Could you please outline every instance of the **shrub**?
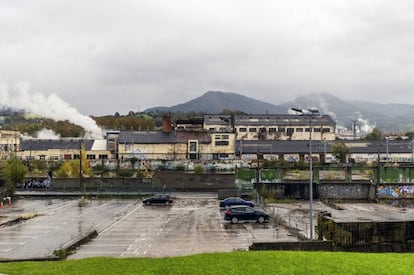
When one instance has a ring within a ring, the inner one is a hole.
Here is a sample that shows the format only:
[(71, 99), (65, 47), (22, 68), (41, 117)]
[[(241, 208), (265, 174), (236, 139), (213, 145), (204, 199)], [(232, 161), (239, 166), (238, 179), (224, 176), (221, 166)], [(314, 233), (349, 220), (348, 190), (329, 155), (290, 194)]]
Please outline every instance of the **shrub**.
[(120, 169), (117, 171), (117, 175), (121, 177), (132, 177), (134, 173), (135, 172), (131, 169)]
[(139, 178), (143, 178), (147, 176), (147, 172), (144, 170), (138, 170), (136, 173), (136, 177)]
[(198, 165), (194, 167), (194, 173), (199, 174), (204, 173), (204, 171), (205, 171), (203, 166), (199, 165)]

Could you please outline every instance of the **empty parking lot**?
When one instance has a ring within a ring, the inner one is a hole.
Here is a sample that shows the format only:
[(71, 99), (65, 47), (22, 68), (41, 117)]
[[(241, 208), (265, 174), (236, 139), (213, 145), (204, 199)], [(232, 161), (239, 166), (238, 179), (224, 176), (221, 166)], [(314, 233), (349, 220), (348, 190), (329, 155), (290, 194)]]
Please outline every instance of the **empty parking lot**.
[(234, 225), (223, 221), (224, 211), (219, 209), (217, 197), (211, 196), (192, 196), (188, 194), (184, 196), (176, 196), (172, 206), (143, 206), (140, 200), (124, 199), (91, 200), (81, 199), (24, 199), (15, 203), (9, 208), (1, 209), (4, 218), (7, 213), (22, 215), (35, 215), (31, 219), (12, 225), (0, 227), (0, 243), (2, 247), (0, 258), (5, 259), (40, 258), (49, 256), (57, 249), (71, 242), (79, 236), (93, 230), (98, 231), (98, 236), (80, 247), (68, 258), (79, 258), (99, 256), (126, 257), (159, 257), (185, 255), (208, 252), (222, 252), (245, 249), (254, 241), (287, 240), (296, 240), (283, 232), (282, 228), (277, 231), (272, 223), (263, 225), (244, 223)]

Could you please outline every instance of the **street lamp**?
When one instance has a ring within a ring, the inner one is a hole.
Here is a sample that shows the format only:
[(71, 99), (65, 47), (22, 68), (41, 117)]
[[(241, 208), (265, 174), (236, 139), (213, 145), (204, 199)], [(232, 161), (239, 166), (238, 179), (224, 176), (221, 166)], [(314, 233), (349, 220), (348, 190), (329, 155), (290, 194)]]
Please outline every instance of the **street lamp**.
[(313, 174), (312, 161), (313, 163), (312, 156), (312, 118), (319, 115), (319, 110), (315, 108), (310, 108), (307, 110), (296, 108), (291, 108), (291, 110), (298, 112), (305, 116), (308, 116), (309, 120), (309, 175), (310, 173), (309, 180), (309, 194), (310, 224), (310, 238), (312, 241), (313, 237)]

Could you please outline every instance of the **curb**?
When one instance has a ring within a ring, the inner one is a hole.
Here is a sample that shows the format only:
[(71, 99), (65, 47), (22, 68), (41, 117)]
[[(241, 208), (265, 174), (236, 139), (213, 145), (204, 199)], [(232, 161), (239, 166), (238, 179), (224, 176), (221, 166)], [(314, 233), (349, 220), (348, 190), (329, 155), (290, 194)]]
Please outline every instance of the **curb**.
[[(55, 261), (64, 260), (69, 255), (77, 248), (81, 245), (86, 243), (95, 238), (98, 234), (96, 230), (92, 230), (79, 238), (80, 239), (71, 241), (62, 247), (62, 248), (54, 250), (52, 254), (48, 256), (44, 257), (22, 258), (16, 259), (0, 258), (0, 263), (3, 262), (13, 262), (36, 261)], [(20, 218), (19, 218), (15, 220), (20, 220)], [(7, 224), (8, 222), (4, 223)]]
[(53, 251), (53, 256), (57, 257), (57, 259), (61, 260), (66, 259), (68, 255), (72, 254), (73, 251), (80, 246), (88, 242), (98, 236), (98, 232), (96, 230), (92, 230), (79, 238), (80, 239), (71, 241), (65, 245), (61, 248)]

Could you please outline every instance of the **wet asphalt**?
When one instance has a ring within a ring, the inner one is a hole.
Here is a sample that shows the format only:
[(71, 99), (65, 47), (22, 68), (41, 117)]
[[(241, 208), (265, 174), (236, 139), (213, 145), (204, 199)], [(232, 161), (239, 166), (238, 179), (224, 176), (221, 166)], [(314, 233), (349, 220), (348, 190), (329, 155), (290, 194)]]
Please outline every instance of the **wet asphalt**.
[[(0, 260), (38, 259), (55, 257), (54, 251), (71, 245), (93, 231), (98, 233), (97, 237), (78, 247), (68, 258), (72, 259), (99, 256), (124, 257), (156, 257), (177, 256), (211, 252), (224, 252), (238, 250), (246, 250), (254, 241), (289, 240), (294, 241), (295, 237), (289, 236), (288, 232), (271, 223), (263, 225), (248, 223), (231, 224), (223, 220), (224, 211), (218, 207), (218, 200), (214, 195), (184, 194), (175, 196), (173, 206), (143, 206), (141, 200), (129, 199), (97, 199), (23, 198), (0, 210), (0, 241)], [(4, 224), (4, 222), (19, 216), (26, 219), (14, 224)]]

